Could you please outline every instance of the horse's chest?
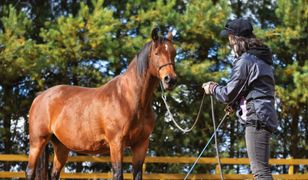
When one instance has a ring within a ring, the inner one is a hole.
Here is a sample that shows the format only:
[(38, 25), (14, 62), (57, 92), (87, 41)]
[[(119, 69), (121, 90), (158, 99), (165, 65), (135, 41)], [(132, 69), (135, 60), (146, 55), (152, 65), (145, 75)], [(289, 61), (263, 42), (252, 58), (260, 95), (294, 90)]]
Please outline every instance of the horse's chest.
[(150, 118), (152, 119), (147, 119), (142, 121), (138, 120), (132, 124), (128, 134), (128, 144), (130, 144), (131, 145), (136, 143), (145, 141), (150, 135), (153, 129), (154, 125), (154, 119)]
[(145, 130), (145, 129), (144, 125), (138, 125), (137, 127), (131, 128), (130, 132), (129, 133), (127, 138), (128, 142), (127, 144), (130, 145), (137, 143), (136, 142), (145, 140), (148, 135)]
[(131, 128), (130, 133), (131, 136), (134, 137), (139, 136), (143, 134), (145, 129), (145, 125), (142, 123), (140, 124), (138, 124)]

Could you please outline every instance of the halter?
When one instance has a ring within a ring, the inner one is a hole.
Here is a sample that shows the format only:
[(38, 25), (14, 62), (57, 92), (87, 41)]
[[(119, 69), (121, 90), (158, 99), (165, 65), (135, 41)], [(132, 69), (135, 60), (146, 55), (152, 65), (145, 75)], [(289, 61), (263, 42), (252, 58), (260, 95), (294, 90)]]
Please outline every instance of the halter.
[[(157, 67), (158, 71), (157, 71), (159, 75), (160, 70), (167, 66), (172, 65), (174, 68), (174, 63), (173, 62), (169, 62), (160, 66), (157, 66), (159, 65), (155, 63), (155, 64), (152, 62), (153, 65)], [(153, 43), (151, 46), (151, 51), (153, 47)], [(168, 41), (170, 40), (166, 39), (164, 39)], [(171, 61), (170, 58), (169, 60)]]
[(174, 63), (170, 62), (165, 64), (164, 64), (158, 67), (158, 72), (160, 72), (160, 70), (166, 66), (172, 65), (173, 67), (174, 65)]

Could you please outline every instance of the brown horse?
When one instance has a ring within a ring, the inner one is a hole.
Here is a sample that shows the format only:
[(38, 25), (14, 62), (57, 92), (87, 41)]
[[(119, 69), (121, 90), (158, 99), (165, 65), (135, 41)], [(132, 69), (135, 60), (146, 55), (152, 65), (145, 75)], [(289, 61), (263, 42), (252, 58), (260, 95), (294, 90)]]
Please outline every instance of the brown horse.
[(33, 179), (35, 175), (35, 169), (39, 155), (50, 139), (54, 149), (54, 157), (53, 166), (51, 174), (52, 179), (58, 179), (61, 171), (66, 162), (70, 150), (82, 153), (92, 154), (110, 152), (113, 171), (113, 179), (123, 179), (123, 172), (122, 168), (123, 152), (125, 147), (130, 147), (133, 153), (132, 163), (134, 179), (142, 179), (142, 165), (144, 161), (149, 143), (149, 137), (153, 130), (155, 122), (155, 117), (151, 105), (153, 93), (161, 80), (164, 88), (168, 90), (174, 87), (176, 79), (176, 74), (174, 70), (174, 60), (176, 51), (172, 44), (172, 36), (169, 31), (167, 38), (161, 38), (158, 34), (158, 28), (152, 30), (152, 41), (146, 43), (140, 53), (133, 59), (125, 73), (116, 77), (104, 85), (98, 88), (88, 88), (73, 86), (61, 85), (53, 87), (45, 91), (35, 98), (32, 104), (29, 114), (30, 151), (28, 164), (26, 172), (27, 179)]

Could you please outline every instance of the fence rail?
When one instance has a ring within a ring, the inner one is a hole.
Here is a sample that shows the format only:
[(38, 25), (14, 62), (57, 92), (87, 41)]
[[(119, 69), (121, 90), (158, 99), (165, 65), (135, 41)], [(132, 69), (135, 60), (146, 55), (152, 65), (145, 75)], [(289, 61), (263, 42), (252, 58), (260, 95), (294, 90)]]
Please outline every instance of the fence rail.
[[(294, 165), (308, 165), (308, 159), (288, 159), (270, 159), (269, 163), (272, 165), (289, 165), (289, 170), (288, 174), (273, 174), (274, 179), (308, 179), (308, 174), (294, 174)], [(190, 164), (195, 161), (195, 157), (147, 157), (145, 161), (145, 165), (151, 163), (166, 163), (170, 164), (177, 163), (183, 163)], [(111, 172), (105, 173), (67, 173), (61, 172), (61, 178), (80, 179), (113, 178)], [(111, 162), (110, 157), (84, 156), (75, 156), (68, 158), (68, 162), (95, 162), (104, 163)], [(183, 179), (185, 176), (185, 174), (158, 173), (151, 173), (145, 172), (143, 178), (144, 179)], [(0, 161), (11, 162), (24, 162), (28, 161), (28, 155), (0, 154)], [(246, 158), (221, 158), (221, 163), (227, 165), (248, 165), (250, 161)], [(216, 168), (216, 174), (194, 174), (188, 177), (191, 179), (220, 179), (220, 176), (218, 170), (220, 168)], [(0, 178), (25, 178), (25, 172), (14, 172), (0, 171)], [(253, 179), (253, 176), (250, 174), (224, 174), (224, 178), (232, 180), (235, 179)], [(199, 160), (198, 164), (208, 164), (217, 165), (217, 159), (210, 157), (204, 157)], [(132, 179), (132, 174), (127, 173), (123, 174), (125, 179)], [(124, 163), (130, 163), (132, 158), (130, 157), (124, 157)]]

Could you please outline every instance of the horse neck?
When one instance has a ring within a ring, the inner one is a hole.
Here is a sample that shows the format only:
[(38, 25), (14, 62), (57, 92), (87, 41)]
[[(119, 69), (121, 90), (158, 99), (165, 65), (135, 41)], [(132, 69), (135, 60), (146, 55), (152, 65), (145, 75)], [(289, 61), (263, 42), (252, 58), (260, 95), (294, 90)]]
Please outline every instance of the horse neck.
[(137, 99), (138, 105), (139, 107), (143, 107), (150, 106), (152, 101), (153, 94), (159, 82), (158, 78), (155, 77), (151, 75), (148, 71), (141, 75), (137, 72), (137, 59), (135, 58), (131, 63), (128, 68), (126, 73), (123, 75), (129, 77), (134, 77), (129, 81), (130, 83), (133, 96)]

